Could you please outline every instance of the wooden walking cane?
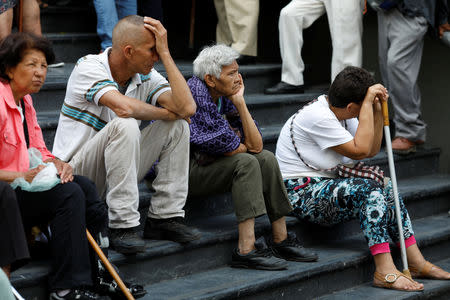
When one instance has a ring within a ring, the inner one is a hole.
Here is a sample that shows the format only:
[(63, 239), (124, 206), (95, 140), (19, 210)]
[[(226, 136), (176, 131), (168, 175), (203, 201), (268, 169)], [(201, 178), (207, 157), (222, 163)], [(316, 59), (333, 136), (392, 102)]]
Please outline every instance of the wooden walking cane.
[(108, 260), (101, 249), (96, 242), (88, 230), (86, 228), (86, 231), (89, 242), (105, 266), (124, 294), (127, 300), (133, 300), (135, 299), (123, 282), (119, 276), (114, 268)]
[(384, 133), (386, 145), (386, 151), (388, 156), (388, 160), (391, 179), (394, 197), (395, 209), (396, 216), (400, 242), (401, 256), (403, 264), (403, 273), (411, 279), (411, 275), (408, 266), (406, 251), (403, 232), (403, 228), (401, 218), (399, 198), (395, 169), (391, 139), (389, 124), (388, 103), (387, 101), (382, 101), (382, 110), (384, 121)]

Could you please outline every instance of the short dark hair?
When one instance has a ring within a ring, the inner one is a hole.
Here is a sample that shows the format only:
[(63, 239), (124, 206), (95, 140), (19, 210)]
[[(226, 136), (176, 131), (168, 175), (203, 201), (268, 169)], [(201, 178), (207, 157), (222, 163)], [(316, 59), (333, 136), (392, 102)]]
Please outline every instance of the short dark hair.
[(346, 107), (350, 103), (361, 103), (364, 99), (369, 87), (375, 84), (375, 80), (371, 74), (367, 70), (357, 67), (348, 66), (337, 75), (329, 90), (328, 97), (330, 103), (333, 107), (342, 108)]
[(7, 81), (11, 80), (6, 73), (7, 69), (17, 66), (23, 58), (26, 51), (33, 49), (42, 51), (46, 59), (48, 64), (54, 63), (55, 57), (50, 41), (48, 39), (29, 33), (17, 32), (9, 35), (0, 43), (0, 78)]

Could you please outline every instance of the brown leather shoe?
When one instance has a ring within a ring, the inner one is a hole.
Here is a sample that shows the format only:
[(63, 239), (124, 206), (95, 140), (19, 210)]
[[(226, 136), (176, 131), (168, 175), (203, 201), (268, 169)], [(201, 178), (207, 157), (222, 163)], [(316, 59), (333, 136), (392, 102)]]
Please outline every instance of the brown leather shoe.
[(392, 148), (394, 153), (401, 155), (405, 155), (416, 152), (416, 145), (420, 145), (424, 143), (424, 142), (420, 140), (416, 141), (412, 141), (406, 138), (402, 137), (396, 137), (392, 142)]

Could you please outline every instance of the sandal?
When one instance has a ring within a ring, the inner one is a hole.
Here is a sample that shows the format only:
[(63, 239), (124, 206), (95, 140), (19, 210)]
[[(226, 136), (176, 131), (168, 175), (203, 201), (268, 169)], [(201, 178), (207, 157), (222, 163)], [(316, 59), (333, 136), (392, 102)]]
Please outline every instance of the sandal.
[[(426, 261), (422, 267), (420, 269), (412, 266), (409, 266), (409, 268), (413, 276), (413, 277), (418, 278), (436, 279), (438, 278), (432, 277), (430, 273), (433, 267), (437, 269), (443, 270), (443, 269), (433, 264), (428, 261)], [(440, 279), (438, 280), (447, 280), (449, 279)]]
[(386, 274), (384, 275), (376, 271), (374, 273), (374, 278), (381, 282), (382, 283), (375, 283), (374, 279), (373, 285), (376, 287), (378, 287), (390, 289), (402, 291), (414, 292), (418, 291), (422, 291), (423, 289), (412, 290), (403, 288), (398, 288), (393, 286), (393, 285), (397, 280), (398, 278), (403, 277), (407, 279), (412, 282), (414, 282), (413, 280), (397, 270), (395, 272)]

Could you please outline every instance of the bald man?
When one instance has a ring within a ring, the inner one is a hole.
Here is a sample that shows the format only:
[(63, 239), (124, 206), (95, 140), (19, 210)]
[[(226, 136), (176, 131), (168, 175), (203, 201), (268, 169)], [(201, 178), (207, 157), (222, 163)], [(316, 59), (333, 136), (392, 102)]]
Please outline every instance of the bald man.
[[(184, 78), (174, 63), (168, 48), (166, 30), (158, 20), (133, 15), (120, 20), (113, 30), (113, 44), (100, 55), (87, 55), (78, 61), (69, 79), (53, 147), (54, 156), (70, 163), (75, 174), (85, 175), (96, 183), (100, 195), (105, 196), (108, 207), (111, 246), (120, 253), (136, 253), (144, 250), (145, 243), (137, 232), (140, 216), (138, 211), (139, 201), (138, 184), (157, 159), (156, 178), (153, 183), (155, 192), (152, 197), (144, 230), (144, 238), (165, 239), (181, 242), (188, 242), (199, 238), (199, 232), (183, 223), (188, 184), (189, 142), (189, 117), (196, 112), (196, 105)], [(153, 68), (155, 62), (161, 59), (170, 83)], [(143, 129), (141, 120), (154, 121)]]

